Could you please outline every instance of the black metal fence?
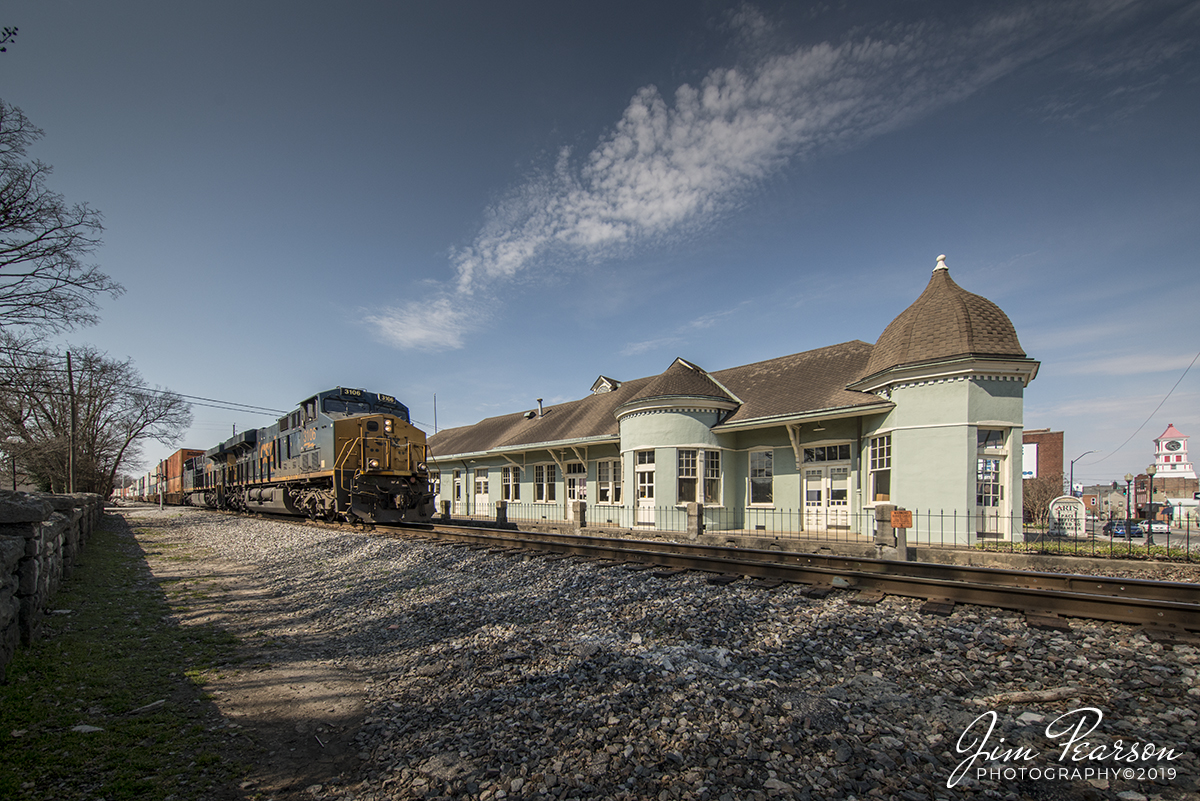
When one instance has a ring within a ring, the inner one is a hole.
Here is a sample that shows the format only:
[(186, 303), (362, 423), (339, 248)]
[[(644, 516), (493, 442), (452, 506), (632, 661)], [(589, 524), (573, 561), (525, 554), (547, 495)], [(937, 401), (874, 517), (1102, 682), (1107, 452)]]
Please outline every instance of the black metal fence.
[[(908, 546), (1104, 558), (1134, 558), (1200, 562), (1200, 534), (1188, 520), (1183, 527), (1152, 533), (1131, 525), (1132, 536), (1125, 536), (1123, 526), (1106, 526), (1102, 520), (1087, 519), (1078, 531), (1057, 530), (1047, 525), (1030, 525), (1017, 516), (942, 510), (912, 510), (912, 526), (902, 531)], [(605, 528), (652, 532), (668, 536), (685, 536), (702, 533), (790, 540), (870, 545), (876, 542), (877, 523), (874, 510), (805, 509), (700, 507), (698, 517), (690, 518), (686, 507), (637, 507), (590, 505), (583, 512), (586, 528)], [(526, 502), (505, 504), (504, 517), (509, 524), (575, 525), (570, 505)], [(495, 509), (488, 514), (452, 515), (452, 519), (478, 522), (497, 519)]]

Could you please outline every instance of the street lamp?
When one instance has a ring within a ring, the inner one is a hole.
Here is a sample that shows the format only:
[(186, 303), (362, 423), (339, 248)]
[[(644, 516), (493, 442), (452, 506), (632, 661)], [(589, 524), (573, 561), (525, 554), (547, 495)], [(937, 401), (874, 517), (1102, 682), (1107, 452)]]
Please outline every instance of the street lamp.
[(1090, 450), (1070, 461), (1069, 480), (1069, 495), (1074, 498), (1073, 471), (1073, 467), (1075, 462), (1087, 455), (1096, 452), (1095, 450)]
[(1156, 472), (1156, 466), (1152, 464), (1147, 467), (1146, 471), (1149, 478), (1148, 483), (1147, 525), (1147, 546), (1154, 546), (1153, 535), (1153, 523), (1154, 519), (1153, 504), (1153, 478)]
[(1130, 528), (1131, 522), (1130, 518), (1131, 494), (1131, 484), (1134, 478), (1131, 474), (1127, 473), (1124, 477), (1127, 484), (1126, 499), (1125, 497), (1126, 524), (1125, 531), (1128, 538), (1130, 535)]

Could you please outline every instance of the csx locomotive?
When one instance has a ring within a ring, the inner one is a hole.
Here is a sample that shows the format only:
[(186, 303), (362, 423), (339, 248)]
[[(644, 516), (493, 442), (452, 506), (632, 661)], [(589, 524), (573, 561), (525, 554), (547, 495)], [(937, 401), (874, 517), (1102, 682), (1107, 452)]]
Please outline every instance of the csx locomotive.
[(316, 519), (361, 521), (381, 524), (429, 522), (435, 510), (427, 466), (426, 435), (410, 423), (409, 410), (392, 396), (342, 386), (311, 397), (270, 427), (245, 431), (182, 463), (180, 502), (194, 506), (299, 515)]

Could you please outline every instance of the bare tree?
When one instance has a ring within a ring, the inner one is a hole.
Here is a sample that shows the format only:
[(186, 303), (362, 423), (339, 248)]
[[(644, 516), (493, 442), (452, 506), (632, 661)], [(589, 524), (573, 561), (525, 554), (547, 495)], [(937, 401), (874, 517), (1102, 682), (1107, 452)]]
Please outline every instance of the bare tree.
[(86, 204), (67, 205), (63, 196), (48, 189), (45, 182), (52, 169), (40, 161), (27, 159), (27, 148), (44, 134), (30, 123), (21, 110), (0, 100), (0, 326), (24, 326), (61, 331), (97, 322), (97, 295), (119, 296), (124, 289), (95, 266), (83, 263), (101, 243), (99, 235), (102, 230), (100, 213)]
[[(110, 495), (120, 469), (137, 463), (143, 443), (153, 440), (171, 446), (177, 444), (192, 421), (190, 405), (172, 391), (147, 388), (130, 360), (116, 361), (88, 346), (72, 350), (75, 387), (75, 489)], [(0, 332), (0, 438), (23, 470), (42, 490), (63, 492), (68, 484), (72, 407), (66, 364), (58, 354), (46, 352), (36, 338)]]
[(1063, 477), (1061, 471), (1031, 479), (1023, 480), (1023, 499), (1024, 515), (1027, 520), (1037, 525), (1045, 525), (1048, 519), (1049, 511), (1049, 503), (1054, 499), (1062, 495), (1062, 487)]

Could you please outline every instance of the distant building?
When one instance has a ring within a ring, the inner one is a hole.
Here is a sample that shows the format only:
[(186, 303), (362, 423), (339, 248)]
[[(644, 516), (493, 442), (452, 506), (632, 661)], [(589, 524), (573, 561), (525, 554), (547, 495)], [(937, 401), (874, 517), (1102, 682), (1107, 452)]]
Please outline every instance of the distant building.
[(450, 502), (456, 514), (491, 515), (497, 501), (505, 501), (516, 519), (565, 520), (578, 500), (586, 503), (589, 524), (681, 530), (689, 504), (699, 504), (707, 531), (809, 531), (830, 528), (869, 534), (870, 513), (880, 504), (898, 505), (941, 522), (947, 538), (1019, 537), (1022, 506), (1021, 458), (1024, 390), (1040, 366), (1023, 352), (1010, 319), (991, 301), (963, 290), (952, 280), (942, 256), (922, 294), (889, 324), (875, 344), (854, 341), (713, 372), (678, 357), (659, 375), (623, 381), (600, 375), (587, 398), (515, 413), (436, 433), (429, 442), (439, 481), (439, 500)]
[(1046, 429), (1026, 429), (1022, 435), (1022, 475), (1025, 480), (1048, 476), (1061, 476), (1064, 482), (1064, 489), (1069, 479), (1064, 474), (1064, 434), (1060, 431), (1053, 431)]
[(1181, 433), (1170, 423), (1164, 433), (1154, 440), (1156, 473), (1155, 480), (1175, 478), (1197, 479), (1197, 475), (1188, 455), (1188, 436)]

